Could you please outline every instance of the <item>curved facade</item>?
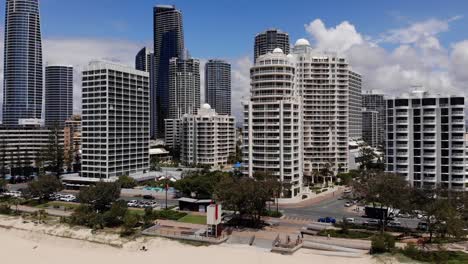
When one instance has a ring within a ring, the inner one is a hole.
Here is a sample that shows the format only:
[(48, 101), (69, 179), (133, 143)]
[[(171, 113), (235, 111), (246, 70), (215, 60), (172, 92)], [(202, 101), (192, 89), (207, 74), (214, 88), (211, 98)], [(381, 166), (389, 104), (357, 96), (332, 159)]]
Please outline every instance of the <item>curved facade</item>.
[(301, 100), (296, 90), (295, 81), (295, 67), (293, 61), (279, 49), (275, 49), (273, 52), (259, 57), (255, 65), (251, 70), (251, 96), (249, 101), (244, 102), (244, 140), (243, 144), (244, 162), (244, 173), (252, 177), (255, 173), (266, 172), (277, 176), (282, 182), (291, 184), (291, 188), (283, 193), (283, 197), (295, 197), (300, 193), (303, 179), (302, 166), (302, 127)]
[(43, 88), (43, 74), (42, 51), (40, 21), (38, 0), (6, 0), (6, 7), (5, 31), (4, 54), (4, 74), (3, 125), (17, 125), (20, 119), (41, 119)]
[(182, 17), (181, 11), (170, 5), (159, 5), (154, 8), (154, 53), (153, 80), (154, 84), (151, 90), (151, 138), (164, 137), (164, 120), (168, 118), (169, 112), (169, 93), (170, 81), (169, 77), (170, 61), (173, 58), (182, 57), (184, 49), (184, 43)]

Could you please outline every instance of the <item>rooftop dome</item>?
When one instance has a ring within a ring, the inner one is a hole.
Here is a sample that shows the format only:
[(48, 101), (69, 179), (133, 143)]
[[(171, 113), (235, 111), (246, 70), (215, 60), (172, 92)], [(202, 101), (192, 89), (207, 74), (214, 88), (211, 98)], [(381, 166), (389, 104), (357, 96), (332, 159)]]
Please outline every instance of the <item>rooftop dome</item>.
[(275, 48), (273, 51), (273, 53), (278, 54), (282, 54), (283, 52), (284, 51), (280, 48)]
[(308, 40), (301, 38), (302, 39), (298, 39), (295, 44), (295, 46), (310, 46), (310, 44)]
[(205, 103), (205, 104), (202, 105), (202, 109), (206, 109), (207, 110), (211, 109), (211, 106), (210, 105)]

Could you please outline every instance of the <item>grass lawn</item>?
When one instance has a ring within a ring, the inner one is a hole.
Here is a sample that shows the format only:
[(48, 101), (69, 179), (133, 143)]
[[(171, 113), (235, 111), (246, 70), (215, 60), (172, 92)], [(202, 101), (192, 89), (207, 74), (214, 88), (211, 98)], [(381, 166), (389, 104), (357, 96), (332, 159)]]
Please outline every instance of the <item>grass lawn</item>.
[(44, 209), (62, 209), (64, 208), (68, 210), (72, 210), (76, 209), (79, 205), (80, 204), (75, 204), (57, 201), (53, 201), (38, 205), (34, 206), (37, 208)]
[(177, 220), (180, 222), (196, 224), (200, 224), (205, 225), (206, 223), (206, 216), (194, 215), (187, 215)]

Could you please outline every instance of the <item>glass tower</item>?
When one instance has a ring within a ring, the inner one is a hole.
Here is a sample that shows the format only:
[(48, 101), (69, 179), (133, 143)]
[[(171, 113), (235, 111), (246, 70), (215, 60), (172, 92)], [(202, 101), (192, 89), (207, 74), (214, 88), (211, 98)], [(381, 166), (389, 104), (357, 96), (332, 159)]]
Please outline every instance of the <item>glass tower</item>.
[(182, 19), (182, 15), (181, 11), (170, 5), (159, 5), (154, 8), (154, 51), (153, 80), (154, 84), (151, 90), (151, 138), (164, 137), (164, 119), (168, 119), (169, 109), (169, 64), (171, 59), (175, 57), (179, 57), (183, 54), (184, 48), (184, 43)]
[(209, 60), (205, 65), (205, 102), (211, 106), (218, 114), (223, 115), (231, 115), (231, 65), (225, 61), (219, 60)]
[(20, 119), (40, 119), (41, 117), (43, 90), (43, 74), (42, 51), (39, 9), (39, 5), (38, 0), (6, 0), (5, 38), (4, 47), (4, 56), (3, 125), (17, 125)]
[(47, 66), (45, 70), (45, 125), (49, 127), (57, 126), (60, 127), (64, 127), (65, 121), (73, 115), (73, 66), (63, 66), (57, 65), (55, 66)]

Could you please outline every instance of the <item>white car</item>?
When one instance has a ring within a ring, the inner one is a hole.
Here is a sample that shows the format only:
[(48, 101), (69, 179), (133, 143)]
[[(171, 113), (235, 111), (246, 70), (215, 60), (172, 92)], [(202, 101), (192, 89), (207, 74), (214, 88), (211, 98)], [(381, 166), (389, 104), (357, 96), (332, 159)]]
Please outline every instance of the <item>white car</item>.
[(401, 227), (401, 223), (397, 221), (390, 221), (392, 222), (388, 222), (387, 226), (392, 227)]
[(59, 199), (58, 200), (66, 202), (72, 202), (76, 200), (76, 197), (73, 195), (61, 195)]
[(8, 191), (10, 192), (5, 192), (4, 195), (7, 196), (18, 198), (21, 198), (22, 197), (22, 193), (18, 191)]
[(355, 223), (355, 219), (353, 218), (347, 218), (344, 220), (348, 223)]
[(127, 205), (129, 207), (138, 207), (138, 201), (136, 200), (132, 200), (128, 202)]
[(350, 202), (346, 202), (345, 205), (345, 207), (351, 207), (352, 205), (352, 203)]

